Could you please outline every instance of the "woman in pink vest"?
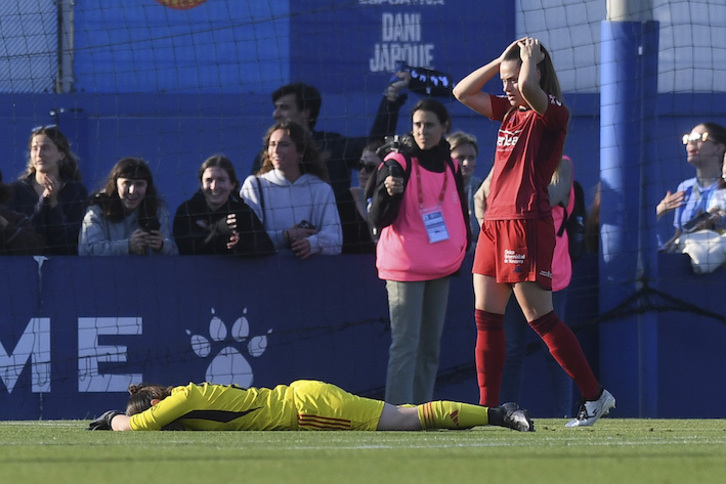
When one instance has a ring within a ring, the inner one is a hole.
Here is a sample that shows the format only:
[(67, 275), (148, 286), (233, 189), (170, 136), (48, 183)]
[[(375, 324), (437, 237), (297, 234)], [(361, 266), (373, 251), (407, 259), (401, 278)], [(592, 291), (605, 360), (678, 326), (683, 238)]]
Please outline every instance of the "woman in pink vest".
[(377, 268), (381, 279), (385, 280), (388, 294), (392, 341), (389, 352), (385, 400), (391, 404), (422, 403), (432, 399), (439, 360), (440, 338), (443, 330), (449, 291), (449, 277), (459, 271), (470, 241), (468, 212), (460, 167), (451, 159), (449, 146), (444, 137), (451, 125), (447, 109), (437, 100), (425, 98), (414, 107), (412, 115), (413, 129), (385, 159), (378, 171), (370, 211), (371, 221), (381, 230), (377, 250)]

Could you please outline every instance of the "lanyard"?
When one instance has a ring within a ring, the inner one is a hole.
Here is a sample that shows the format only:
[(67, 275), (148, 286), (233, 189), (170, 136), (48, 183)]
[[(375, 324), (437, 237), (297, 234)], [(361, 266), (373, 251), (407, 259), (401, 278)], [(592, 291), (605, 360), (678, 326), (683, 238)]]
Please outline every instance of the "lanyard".
[[(412, 158), (411, 162), (413, 163), (413, 166), (416, 173), (417, 181), (417, 186), (419, 205), (420, 210), (423, 211), (424, 207), (424, 203), (422, 190), (420, 168), (417, 159)], [(444, 180), (441, 192), (439, 197), (438, 206), (440, 207), (444, 199), (448, 181), (447, 171), (447, 167), (444, 165)]]

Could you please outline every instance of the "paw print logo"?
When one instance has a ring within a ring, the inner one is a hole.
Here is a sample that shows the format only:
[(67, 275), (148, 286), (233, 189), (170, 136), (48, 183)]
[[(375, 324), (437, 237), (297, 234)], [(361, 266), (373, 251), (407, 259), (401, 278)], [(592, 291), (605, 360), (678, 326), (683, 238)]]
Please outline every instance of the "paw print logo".
[(245, 352), (252, 357), (259, 357), (264, 353), (267, 347), (267, 336), (273, 332), (270, 328), (266, 335), (250, 337), (249, 323), (246, 317), (247, 309), (243, 310), (244, 315), (236, 319), (229, 332), (226, 324), (216, 316), (213, 307), (211, 311), (212, 317), (209, 324), (209, 337), (194, 334), (189, 330), (185, 331), (191, 338), (191, 348), (199, 358), (209, 358), (215, 346), (223, 346), (212, 359), (207, 368), (205, 377), (207, 381), (219, 384), (236, 384), (246, 387), (252, 386), (253, 378), (252, 368), (239, 348), (244, 348)]

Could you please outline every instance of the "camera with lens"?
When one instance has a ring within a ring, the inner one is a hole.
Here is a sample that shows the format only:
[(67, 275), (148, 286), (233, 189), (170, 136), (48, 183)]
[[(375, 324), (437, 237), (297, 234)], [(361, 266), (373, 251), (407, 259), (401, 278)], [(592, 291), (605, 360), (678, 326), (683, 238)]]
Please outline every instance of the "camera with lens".
[(404, 178), (404, 171), (400, 164), (396, 160), (390, 159), (385, 162), (389, 170), (390, 176), (397, 178)]
[[(449, 74), (433, 69), (421, 67), (414, 67), (410, 66), (404, 62), (398, 62), (395, 70), (409, 73), (411, 77), (407, 87), (410, 91), (424, 96), (443, 97), (451, 97), (453, 93), (454, 82)], [(392, 80), (399, 80), (396, 76)]]

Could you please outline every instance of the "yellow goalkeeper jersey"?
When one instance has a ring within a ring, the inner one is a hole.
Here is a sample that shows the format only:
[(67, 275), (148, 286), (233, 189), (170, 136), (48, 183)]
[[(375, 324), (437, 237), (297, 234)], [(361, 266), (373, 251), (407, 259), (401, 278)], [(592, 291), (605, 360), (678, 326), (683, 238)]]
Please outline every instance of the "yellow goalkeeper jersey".
[(350, 394), (333, 385), (320, 382), (302, 380), (270, 389), (264, 388), (245, 388), (207, 383), (175, 387), (169, 396), (150, 408), (129, 418), (131, 430), (161, 430), (170, 425), (188, 430), (205, 430), (209, 431), (230, 430), (234, 431), (251, 430), (255, 431), (272, 430), (376, 430), (384, 403)]

